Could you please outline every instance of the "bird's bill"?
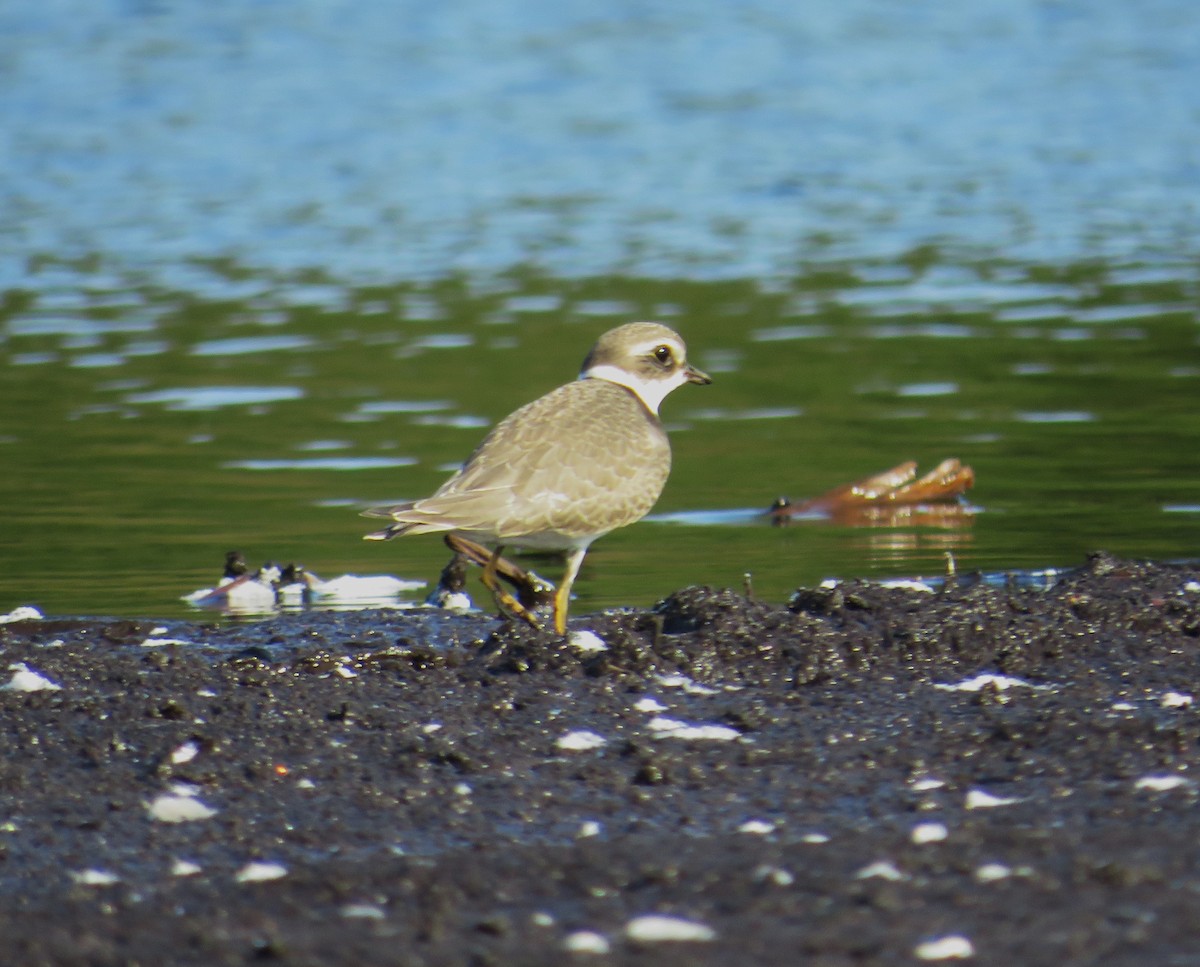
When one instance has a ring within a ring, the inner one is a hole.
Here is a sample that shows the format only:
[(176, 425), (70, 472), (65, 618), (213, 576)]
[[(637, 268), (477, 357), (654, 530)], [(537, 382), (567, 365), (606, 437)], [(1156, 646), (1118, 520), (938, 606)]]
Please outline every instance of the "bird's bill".
[(709, 384), (713, 381), (710, 376), (702, 371), (688, 364), (685, 371), (687, 382), (699, 385), (705, 385)]

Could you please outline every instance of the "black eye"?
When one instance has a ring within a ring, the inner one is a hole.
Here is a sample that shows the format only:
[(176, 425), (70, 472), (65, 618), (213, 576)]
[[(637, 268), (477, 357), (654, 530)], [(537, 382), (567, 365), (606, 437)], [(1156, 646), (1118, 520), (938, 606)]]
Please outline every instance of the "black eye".
[(664, 366), (671, 362), (672, 358), (672, 352), (669, 346), (665, 345), (660, 345), (653, 352), (654, 357), (658, 362)]

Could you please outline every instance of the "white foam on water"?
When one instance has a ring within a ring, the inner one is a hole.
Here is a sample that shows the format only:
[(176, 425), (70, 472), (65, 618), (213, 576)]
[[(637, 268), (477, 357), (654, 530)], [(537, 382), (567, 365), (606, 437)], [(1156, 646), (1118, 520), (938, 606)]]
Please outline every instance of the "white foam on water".
[(0, 615), (0, 624), (31, 620), (40, 620), (44, 617), (37, 608), (30, 606), (21, 606), (4, 615)]

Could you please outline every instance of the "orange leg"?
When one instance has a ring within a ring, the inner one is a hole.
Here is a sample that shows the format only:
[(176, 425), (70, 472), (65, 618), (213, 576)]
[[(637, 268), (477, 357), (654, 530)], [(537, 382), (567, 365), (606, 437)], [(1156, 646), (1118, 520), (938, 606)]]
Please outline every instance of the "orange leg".
[(570, 592), (588, 548), (584, 547), (570, 551), (567, 556), (566, 569), (555, 596), (553, 613), (555, 630), (559, 635), (565, 635), (567, 628), (566, 622), (569, 604)]
[(534, 628), (540, 631), (541, 625), (531, 612), (524, 607), (519, 601), (505, 590), (497, 578), (497, 566), (502, 557), (503, 546), (498, 546), (492, 554), (484, 568), (481, 578), (483, 583), (493, 595), (501, 610), (507, 611), (529, 623)]

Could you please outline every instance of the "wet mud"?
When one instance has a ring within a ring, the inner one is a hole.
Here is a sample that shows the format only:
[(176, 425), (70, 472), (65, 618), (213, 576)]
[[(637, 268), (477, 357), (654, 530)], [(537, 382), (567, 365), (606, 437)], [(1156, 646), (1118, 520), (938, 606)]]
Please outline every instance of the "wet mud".
[(1200, 964), (1200, 718), (1195, 701), (1200, 630), (1200, 566), (1126, 562), (1098, 554), (1047, 592), (962, 579), (931, 592), (850, 582), (833, 589), (800, 589), (788, 605), (756, 602), (730, 590), (687, 587), (652, 608), (573, 617), (571, 642), (491, 617), (420, 610), (298, 614), (247, 624), (46, 619), (0, 624), (0, 937), (0, 962), (25, 965), (238, 964), (906, 964), (963, 959), (980, 964)]

